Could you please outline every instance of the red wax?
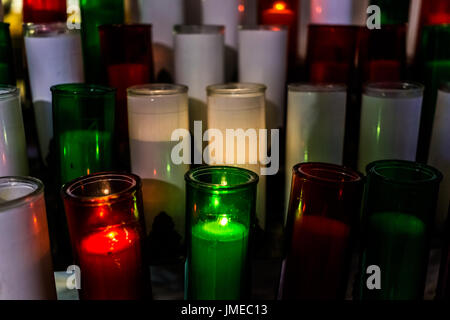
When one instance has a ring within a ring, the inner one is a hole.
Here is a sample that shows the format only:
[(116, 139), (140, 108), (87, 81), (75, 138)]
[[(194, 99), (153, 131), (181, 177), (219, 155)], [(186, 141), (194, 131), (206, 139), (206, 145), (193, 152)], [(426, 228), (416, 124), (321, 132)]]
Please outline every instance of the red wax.
[(389, 80), (392, 81), (396, 81), (401, 80), (401, 71), (402, 67), (400, 62), (395, 60), (375, 60), (369, 62), (369, 66), (368, 81), (385, 81)]
[(342, 275), (345, 270), (345, 257), (348, 253), (350, 230), (349, 226), (339, 221), (324, 217), (311, 215), (299, 218), (295, 221), (293, 230), (291, 247), (287, 256), (286, 265), (286, 278), (284, 297), (290, 299), (335, 299), (337, 293), (340, 289)]
[(422, 25), (433, 25), (446, 24), (450, 23), (450, 1), (446, 0), (427, 0), (422, 2), (422, 6), (421, 15)]
[(311, 63), (310, 68), (310, 81), (317, 83), (327, 83), (325, 82), (334, 83), (347, 83), (349, 75), (349, 64), (342, 62), (324, 61), (322, 62), (315, 62)]
[(142, 268), (141, 245), (138, 231), (136, 229), (119, 225), (105, 228), (101, 231), (89, 234), (81, 240), (79, 252), (79, 260), (81, 271), (82, 289), (80, 292), (82, 299), (97, 300), (129, 300), (140, 299), (142, 296), (141, 272)]
[(33, 23), (44, 23), (61, 22), (65, 22), (67, 18), (66, 0), (23, 0), (23, 21), (26, 23), (32, 22)]

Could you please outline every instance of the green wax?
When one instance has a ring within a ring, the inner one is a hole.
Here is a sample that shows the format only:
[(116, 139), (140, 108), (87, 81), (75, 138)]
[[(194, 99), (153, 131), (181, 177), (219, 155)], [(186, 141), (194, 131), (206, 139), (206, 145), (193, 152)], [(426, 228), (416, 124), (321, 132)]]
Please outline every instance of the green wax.
[(201, 300), (236, 300), (241, 298), (245, 280), (244, 277), (247, 263), (248, 235), (248, 231), (246, 227), (240, 223), (227, 221), (225, 217), (217, 221), (200, 222), (192, 228), (191, 245), (192, 245), (188, 278), (189, 284), (188, 299)]
[(112, 170), (112, 155), (111, 150), (112, 148), (111, 133), (99, 131), (81, 130), (65, 131), (60, 137), (60, 144), (61, 182), (65, 183), (79, 177), (97, 172)]
[[(369, 299), (393, 300), (416, 299), (421, 299), (423, 295), (426, 269), (424, 261), (428, 258), (426, 248), (426, 226), (420, 219), (414, 216), (396, 212), (382, 212), (371, 215), (368, 220), (367, 246), (363, 258), (363, 264), (362, 299)], [(380, 267), (381, 271), (381, 290), (368, 290), (366, 284), (367, 275), (366, 270), (369, 265), (376, 265)]]

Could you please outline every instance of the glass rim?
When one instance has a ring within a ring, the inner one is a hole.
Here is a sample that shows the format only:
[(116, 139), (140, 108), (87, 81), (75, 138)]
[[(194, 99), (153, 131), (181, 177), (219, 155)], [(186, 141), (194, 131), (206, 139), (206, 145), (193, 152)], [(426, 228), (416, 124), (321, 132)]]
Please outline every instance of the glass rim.
[(276, 24), (260, 25), (262, 24), (258, 25), (240, 25), (239, 27), (239, 31), (270, 31), (274, 32), (287, 31), (288, 27), (286, 25)]
[(152, 96), (171, 95), (184, 94), (188, 92), (188, 87), (184, 85), (177, 84), (159, 83), (151, 83), (147, 84), (137, 85), (131, 87), (127, 89), (127, 94), (130, 96)]
[(267, 89), (266, 85), (257, 83), (231, 82), (232, 83), (216, 84), (210, 85), (206, 88), (208, 96), (209, 95), (213, 94), (230, 95), (252, 94), (261, 93), (265, 93), (266, 89)]
[(9, 85), (0, 85), (0, 100), (2, 100), (7, 99), (12, 97), (16, 97), (20, 95), (20, 91), (17, 87)]
[[(220, 192), (221, 191), (230, 191), (244, 189), (250, 186), (257, 184), (259, 180), (259, 176), (254, 172), (243, 168), (231, 166), (204, 166), (192, 169), (187, 172), (184, 177), (187, 184), (194, 187), (205, 190)], [(202, 181), (198, 179), (198, 176), (202, 174), (214, 172), (227, 171), (231, 171), (235, 173), (244, 175), (247, 177), (247, 181), (242, 183), (231, 185), (215, 184)]]
[(416, 82), (404, 81), (399, 81), (397, 82), (370, 82), (365, 84), (363, 90), (363, 94), (367, 96), (383, 98), (414, 98), (422, 96), (424, 91), (424, 85)]
[[(337, 183), (342, 184), (347, 184), (362, 183), (364, 180), (364, 175), (361, 173), (348, 167), (343, 166), (329, 163), (317, 162), (303, 162), (295, 165), (292, 169), (293, 173), (295, 177), (308, 179), (310, 181), (329, 184), (333, 184)], [(336, 179), (329, 178), (313, 174), (307, 171), (308, 168), (320, 169), (321, 171), (330, 173), (331, 172), (342, 177), (346, 177), (349, 179), (345, 180), (336, 178)]]
[[(112, 203), (117, 201), (127, 196), (141, 188), (141, 181), (140, 177), (134, 174), (130, 173), (104, 172), (97, 173), (80, 177), (66, 183), (61, 188), (61, 194), (63, 199), (78, 203), (82, 203), (86, 205), (102, 205), (107, 202)], [(117, 180), (121, 178), (130, 182), (130, 184), (122, 190), (110, 194), (98, 196), (82, 196), (74, 194), (74, 191), (83, 185), (97, 183), (103, 180), (113, 179)]]
[(106, 96), (110, 94), (115, 94), (117, 90), (114, 88), (100, 85), (81, 83), (68, 83), (66, 84), (61, 84), (55, 85), (50, 88), (51, 92), (55, 94), (70, 96), (84, 96), (88, 97), (97, 96), (95, 97), (102, 96)]
[[(424, 164), (412, 161), (402, 160), (380, 160), (369, 163), (366, 167), (367, 176), (374, 175), (378, 178), (385, 182), (389, 183), (405, 185), (429, 184), (433, 184), (442, 181), (443, 177), (442, 173), (434, 167)], [(403, 180), (399, 179), (395, 179), (382, 174), (379, 169), (392, 168), (406, 170), (414, 170), (423, 174), (428, 174), (430, 178), (426, 178), (419, 180), (405, 179)]]
[(154, 28), (152, 24), (144, 23), (122, 23), (116, 24), (118, 23), (114, 24), (102, 24), (98, 26), (98, 30), (101, 31), (112, 29), (112, 30), (117, 29), (123, 30), (132, 29), (145, 28), (150, 29)]
[(80, 30), (74, 29), (69, 29), (66, 23), (60, 22), (55, 22), (51, 23), (23, 23), (23, 33), (25, 37), (39, 37), (45, 38), (47, 37), (58, 36), (66, 34), (78, 34)]
[(173, 27), (173, 32), (176, 34), (224, 34), (225, 32), (225, 26), (221, 25), (214, 25), (210, 24), (204, 25), (192, 25), (182, 24), (178, 24)]
[(27, 176), (27, 177), (12, 176), (0, 177), (0, 189), (4, 183), (5, 184), (14, 185), (14, 184), (34, 187), (34, 190), (27, 194), (23, 196), (7, 201), (0, 203), (0, 214), (5, 211), (10, 209), (19, 207), (25, 204), (32, 202), (44, 193), (44, 185), (42, 181), (36, 178)]
[(318, 84), (310, 83), (304, 83), (300, 82), (298, 83), (294, 83), (288, 84), (288, 91), (293, 92), (342, 92), (346, 93), (347, 91), (347, 86), (346, 84), (336, 83), (316, 83)]

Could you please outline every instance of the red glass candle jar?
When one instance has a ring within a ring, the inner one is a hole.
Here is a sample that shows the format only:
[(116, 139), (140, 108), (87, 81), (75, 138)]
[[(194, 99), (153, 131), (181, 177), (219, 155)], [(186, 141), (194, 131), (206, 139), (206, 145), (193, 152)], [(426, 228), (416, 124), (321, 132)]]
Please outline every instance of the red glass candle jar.
[(279, 293), (281, 299), (343, 299), (345, 295), (352, 251), (352, 242), (359, 216), (363, 187), (363, 177), (358, 173), (350, 169), (336, 165), (320, 163), (304, 163), (294, 166), (288, 215), (286, 226), (286, 257), (284, 261)]
[(41, 23), (64, 22), (67, 20), (66, 0), (23, 0), (23, 22), (26, 23), (32, 22), (33, 23)]
[(398, 81), (403, 79), (406, 66), (406, 23), (399, 25), (385, 25), (380, 29), (371, 29), (364, 28), (362, 41), (360, 42), (359, 51), (360, 70), (362, 73), (361, 78), (364, 82), (373, 81)]
[(127, 96), (126, 89), (134, 85), (145, 84), (153, 82), (154, 67), (153, 63), (152, 46), (152, 26), (143, 24), (132, 24), (128, 25), (118, 24), (112, 25), (104, 25), (99, 27), (101, 54), (109, 86), (117, 89), (116, 119), (117, 137), (116, 135), (119, 159), (119, 167), (123, 170), (129, 170), (129, 148), (127, 106)]
[(149, 292), (149, 270), (144, 258), (143, 241), (144, 237), (141, 184), (140, 177), (129, 174), (100, 173), (78, 178), (63, 186), (62, 193), (76, 264), (81, 268), (81, 282), (80, 299), (87, 300), (128, 300), (145, 298)]
[(446, 0), (428, 0), (422, 1), (421, 16), (421, 25), (431, 25), (446, 24), (450, 23), (450, 1)]

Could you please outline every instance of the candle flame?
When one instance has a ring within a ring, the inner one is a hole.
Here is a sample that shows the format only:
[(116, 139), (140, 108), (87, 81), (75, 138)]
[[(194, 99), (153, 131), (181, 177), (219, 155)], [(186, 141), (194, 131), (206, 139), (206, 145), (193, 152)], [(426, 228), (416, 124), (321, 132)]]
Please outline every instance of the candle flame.
[(241, 5), (238, 5), (238, 11), (240, 12), (244, 12), (245, 10), (245, 6), (243, 4), (239, 4)]
[(220, 220), (220, 224), (223, 226), (227, 225), (228, 223), (228, 218), (224, 217)]
[(274, 3), (273, 8), (276, 10), (281, 11), (286, 9), (286, 3), (282, 1), (277, 1), (279, 2)]

